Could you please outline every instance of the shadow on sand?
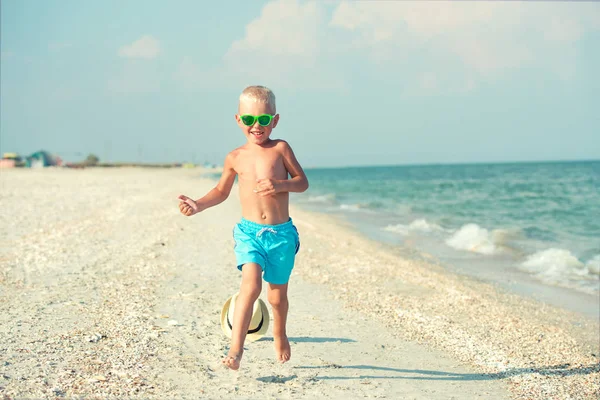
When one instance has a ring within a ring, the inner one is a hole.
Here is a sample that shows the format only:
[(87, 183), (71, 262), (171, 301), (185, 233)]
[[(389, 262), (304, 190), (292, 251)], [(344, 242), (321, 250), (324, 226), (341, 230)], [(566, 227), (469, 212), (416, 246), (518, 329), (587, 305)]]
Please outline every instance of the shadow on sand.
[(260, 377), (256, 379), (256, 380), (267, 383), (279, 383), (281, 384), (291, 380), (297, 378), (297, 375), (292, 375), (290, 376), (272, 376)]
[[(308, 337), (288, 337), (288, 340), (293, 343), (321, 343), (334, 342), (349, 343), (356, 342), (355, 340), (346, 338), (342, 338), (320, 337)], [(261, 341), (273, 341), (273, 337), (264, 337), (258, 340)]]
[[(551, 366), (528, 368), (518, 368), (510, 369), (504, 372), (484, 374), (468, 373), (456, 373), (440, 371), (409, 369), (404, 369), (366, 365), (351, 365), (345, 366), (333, 364), (324, 366), (298, 366), (293, 368), (302, 369), (349, 369), (382, 371), (398, 373), (403, 375), (377, 375), (343, 376), (317, 376), (313, 378), (316, 380), (339, 380), (362, 379), (401, 379), (424, 380), (446, 380), (469, 381), (494, 380), (509, 378), (514, 376), (528, 374), (539, 374), (543, 376), (560, 376), (583, 375), (589, 374), (595, 372), (600, 372), (600, 364), (593, 364), (589, 366), (585, 366), (573, 368), (569, 368), (570, 364), (566, 364)], [(421, 376), (404, 375), (405, 374), (416, 374)]]

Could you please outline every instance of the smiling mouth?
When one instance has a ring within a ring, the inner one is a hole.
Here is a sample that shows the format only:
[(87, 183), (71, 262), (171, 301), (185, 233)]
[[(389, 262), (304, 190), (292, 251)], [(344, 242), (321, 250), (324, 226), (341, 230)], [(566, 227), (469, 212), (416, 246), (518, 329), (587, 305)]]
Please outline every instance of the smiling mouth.
[(256, 137), (259, 137), (263, 135), (263, 133), (261, 132), (252, 132), (250, 133)]

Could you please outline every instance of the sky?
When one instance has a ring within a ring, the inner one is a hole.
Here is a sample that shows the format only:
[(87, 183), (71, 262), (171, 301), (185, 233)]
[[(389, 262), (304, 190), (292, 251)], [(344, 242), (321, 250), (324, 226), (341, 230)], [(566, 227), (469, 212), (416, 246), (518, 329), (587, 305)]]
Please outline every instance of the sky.
[(246, 85), (265, 85), (275, 91), (280, 122), (271, 136), (287, 140), (304, 168), (370, 165), (429, 164), (600, 159), (600, 3), (582, 2), (307, 1), (295, 0), (203, 2), (192, 0), (45, 0), (2, 0), (0, 7), (0, 152), (17, 152), (24, 155), (43, 149), (77, 162), (93, 152), (101, 161), (222, 163), (227, 153), (246, 142), (234, 119), (239, 95)]

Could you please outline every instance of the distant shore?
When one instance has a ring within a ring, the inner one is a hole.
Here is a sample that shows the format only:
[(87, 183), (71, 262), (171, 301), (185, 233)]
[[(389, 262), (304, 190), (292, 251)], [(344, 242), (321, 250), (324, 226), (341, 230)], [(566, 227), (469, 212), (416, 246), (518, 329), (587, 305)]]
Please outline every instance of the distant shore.
[(114, 162), (110, 163), (99, 163), (91, 165), (84, 163), (71, 163), (67, 166), (76, 166), (90, 168), (205, 168), (205, 167), (191, 163), (148, 163), (126, 162)]

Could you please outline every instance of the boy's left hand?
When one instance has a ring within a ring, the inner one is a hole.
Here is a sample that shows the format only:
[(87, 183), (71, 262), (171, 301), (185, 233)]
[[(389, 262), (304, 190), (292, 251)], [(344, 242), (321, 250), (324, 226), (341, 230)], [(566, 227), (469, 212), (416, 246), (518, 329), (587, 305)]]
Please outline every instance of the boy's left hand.
[(257, 179), (257, 185), (255, 191), (258, 195), (262, 196), (266, 196), (271, 195), (278, 193), (279, 182), (268, 178), (266, 179)]

